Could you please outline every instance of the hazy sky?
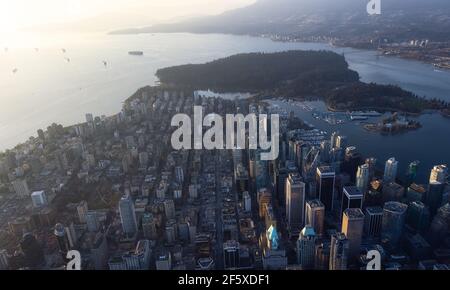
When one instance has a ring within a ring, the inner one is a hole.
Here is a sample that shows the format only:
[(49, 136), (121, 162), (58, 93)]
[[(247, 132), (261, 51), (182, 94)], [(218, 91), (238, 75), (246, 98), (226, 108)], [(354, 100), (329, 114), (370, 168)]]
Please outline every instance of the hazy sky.
[(152, 24), (158, 22), (172, 20), (177, 17), (207, 14), (216, 14), (231, 9), (248, 5), (257, 0), (0, 0), (0, 32), (11, 32), (23, 27), (37, 26), (52, 23), (66, 23), (77, 22), (84, 19), (89, 19), (99, 17), (100, 20), (104, 15), (117, 16), (117, 22), (121, 22), (124, 25), (128, 24), (127, 19), (132, 24), (140, 23), (146, 21), (142, 25)]

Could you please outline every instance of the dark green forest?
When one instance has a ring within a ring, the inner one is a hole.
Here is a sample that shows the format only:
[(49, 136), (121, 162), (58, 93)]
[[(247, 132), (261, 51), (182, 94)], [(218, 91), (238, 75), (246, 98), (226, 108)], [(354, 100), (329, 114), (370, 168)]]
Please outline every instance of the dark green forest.
[(348, 69), (348, 65), (343, 56), (327, 51), (288, 51), (277, 53), (258, 53), (240, 54), (202, 64), (191, 64), (159, 69), (156, 74), (162, 84), (173, 84), (200, 89), (212, 89), (231, 92), (241, 91), (254, 92), (272, 89), (292, 83), (297, 87), (303, 85), (311, 87), (322, 82), (351, 82), (358, 81), (359, 77), (357, 73)]
[(400, 111), (412, 113), (419, 113), (427, 109), (434, 109), (441, 110), (449, 108), (449, 104), (439, 100), (420, 97), (399, 87), (390, 85), (367, 84), (360, 82), (358, 73), (349, 69), (348, 64), (343, 56), (330, 51), (288, 51), (275, 53), (252, 53), (235, 55), (203, 64), (190, 64), (159, 69), (156, 74), (163, 86), (178, 86), (195, 90), (210, 89), (219, 92), (249, 92), (268, 97), (308, 98), (313, 97), (323, 99), (331, 109), (339, 110), (375, 109), (390, 111)]

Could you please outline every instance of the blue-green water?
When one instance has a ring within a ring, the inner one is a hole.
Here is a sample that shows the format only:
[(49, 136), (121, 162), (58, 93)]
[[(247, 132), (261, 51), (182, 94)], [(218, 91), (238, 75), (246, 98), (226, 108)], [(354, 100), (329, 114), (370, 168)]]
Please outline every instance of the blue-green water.
[[(377, 166), (382, 169), (386, 160), (391, 157), (395, 157), (399, 162), (398, 177), (404, 177), (408, 167), (409, 163), (416, 160), (420, 161), (419, 171), (417, 177), (417, 182), (427, 183), (432, 166), (439, 164), (450, 164), (450, 119), (444, 117), (439, 114), (425, 114), (416, 118), (424, 126), (420, 129), (401, 133), (396, 135), (383, 135), (376, 132), (372, 132), (366, 131), (360, 122), (350, 121), (337, 125), (331, 125), (323, 120), (314, 118), (311, 111), (305, 110), (302, 107), (279, 101), (272, 102), (289, 112), (294, 111), (297, 116), (318, 128), (330, 134), (335, 131), (339, 131), (340, 134), (348, 136), (349, 145), (357, 147), (358, 151), (362, 153), (364, 157), (373, 157), (377, 158)], [(326, 107), (321, 101), (316, 102), (308, 102), (309, 107), (317, 109), (320, 111), (326, 111)], [(369, 118), (366, 122), (376, 122), (381, 118)]]

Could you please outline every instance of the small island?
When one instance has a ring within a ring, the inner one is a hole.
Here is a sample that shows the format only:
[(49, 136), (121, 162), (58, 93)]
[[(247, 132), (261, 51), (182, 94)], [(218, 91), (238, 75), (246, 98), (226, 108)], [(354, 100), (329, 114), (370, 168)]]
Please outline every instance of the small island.
[(392, 135), (418, 129), (422, 126), (420, 122), (406, 118), (407, 117), (399, 116), (396, 112), (390, 116), (386, 118), (384, 118), (381, 122), (377, 123), (369, 123), (364, 125), (364, 127), (367, 131), (376, 132), (380, 133), (384, 135)]
[(410, 114), (419, 114), (427, 110), (437, 110), (443, 112), (450, 109), (450, 104), (440, 100), (427, 98), (418, 96), (397, 86), (362, 83), (358, 73), (350, 69), (344, 56), (328, 51), (288, 51), (275, 53), (251, 53), (235, 55), (203, 64), (190, 64), (159, 69), (156, 74), (162, 85), (170, 87), (180, 87), (195, 90), (205, 90), (210, 89), (220, 92), (251, 92), (260, 100), (271, 98), (284, 97), (291, 99), (304, 100), (315, 98), (323, 100), (331, 111), (361, 111), (374, 110), (382, 112), (400, 112)]

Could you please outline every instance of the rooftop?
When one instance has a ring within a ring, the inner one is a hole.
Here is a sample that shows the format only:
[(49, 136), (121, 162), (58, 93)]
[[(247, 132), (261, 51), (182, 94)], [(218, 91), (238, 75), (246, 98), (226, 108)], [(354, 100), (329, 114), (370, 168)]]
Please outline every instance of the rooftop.
[(357, 208), (349, 208), (344, 211), (344, 215), (345, 215), (352, 219), (363, 219), (365, 215), (363, 213), (361, 209)]
[(384, 210), (400, 213), (402, 213), (406, 211), (408, 207), (407, 205), (399, 202), (386, 202), (384, 206)]
[(344, 193), (350, 198), (358, 198), (363, 197), (363, 195), (359, 189), (357, 187), (353, 186), (347, 186), (343, 188)]
[(380, 207), (368, 207), (365, 209), (368, 214), (373, 215), (381, 215), (383, 211), (384, 210)]
[(328, 166), (322, 166), (317, 168), (317, 173), (320, 174), (331, 174), (329, 175), (333, 174), (334, 176), (335, 172), (334, 169), (332, 167)]
[(312, 208), (324, 207), (324, 204), (318, 199), (313, 199), (315, 200), (311, 200), (307, 202), (310, 206)]

